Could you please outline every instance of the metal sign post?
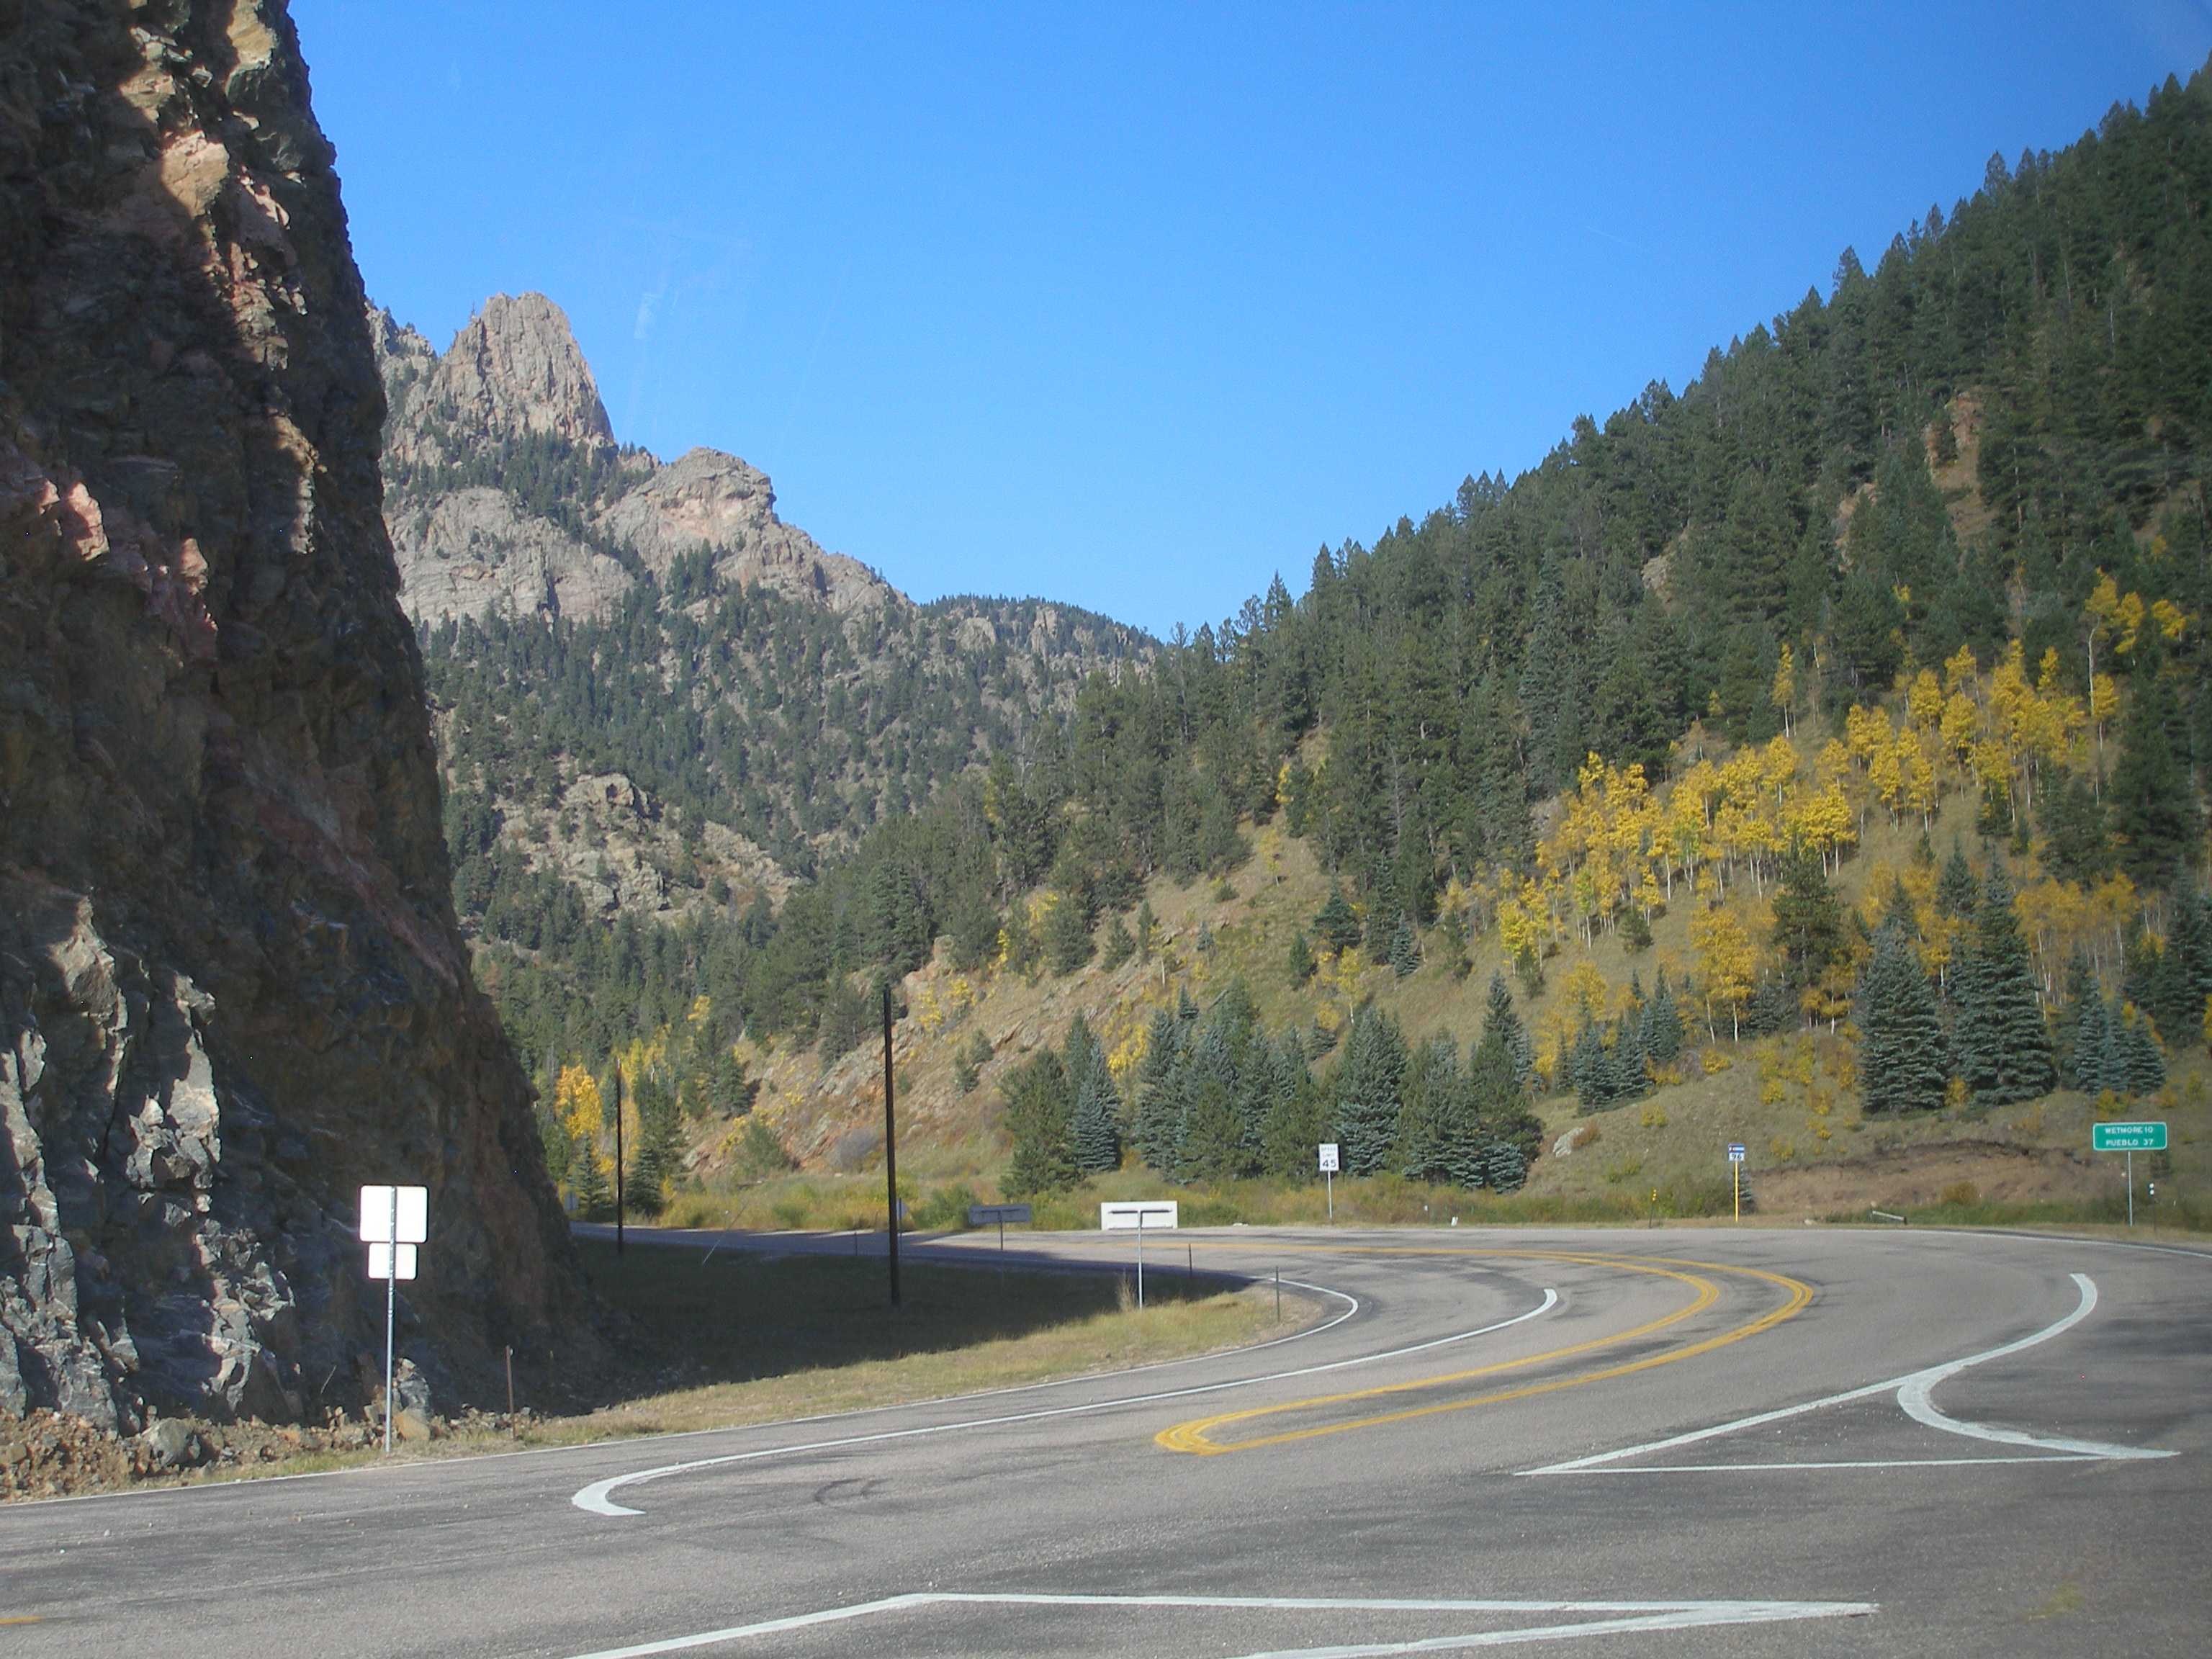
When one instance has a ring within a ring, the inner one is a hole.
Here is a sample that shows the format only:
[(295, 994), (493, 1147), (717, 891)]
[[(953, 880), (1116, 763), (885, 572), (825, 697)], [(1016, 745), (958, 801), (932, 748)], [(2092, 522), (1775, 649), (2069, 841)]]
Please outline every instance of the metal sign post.
[(1732, 1167), (1735, 1192), (1735, 1219), (1740, 1223), (1741, 1212), (1741, 1169), (1746, 1158), (1746, 1146), (1741, 1144), (1731, 1144), (1728, 1149), (1728, 1157)]
[(395, 1413), (394, 1386), (394, 1337), (397, 1280), (416, 1279), (417, 1268), (417, 1246), (427, 1242), (427, 1188), (365, 1185), (360, 1190), (357, 1237), (369, 1246), (368, 1273), (371, 1279), (383, 1278), (387, 1286), (385, 1356), (385, 1397), (384, 1451), (391, 1451)]
[(1033, 1222), (1033, 1208), (1028, 1204), (971, 1205), (967, 1211), (968, 1224), (972, 1227), (995, 1224), (999, 1228), (999, 1250), (1003, 1256), (1005, 1244), (1005, 1228), (1009, 1222), (1027, 1224)]
[(1133, 1230), (1138, 1232), (1137, 1274), (1137, 1304), (1140, 1310), (1144, 1307), (1143, 1279), (1143, 1242), (1147, 1223), (1172, 1229), (1179, 1225), (1179, 1203), (1173, 1201), (1109, 1201), (1100, 1204), (1101, 1231)]
[(1340, 1151), (1339, 1143), (1321, 1143), (1318, 1147), (1319, 1170), (1324, 1176), (1328, 1206), (1328, 1219), (1333, 1224), (1334, 1216), (1333, 1198), (1333, 1175), (1340, 1170)]
[(2159, 1152), (2168, 1149), (2168, 1129), (2165, 1121), (2140, 1121), (2093, 1125), (2093, 1151), (2120, 1151), (2126, 1154), (2125, 1175), (2129, 1226), (2135, 1226), (2135, 1205), (2132, 1176), (2132, 1157), (2135, 1151)]
[(624, 1254), (625, 1177), (624, 1173), (623, 1083), (620, 1063), (617, 1061), (614, 1076), (616, 1158), (616, 1216), (617, 1255)]

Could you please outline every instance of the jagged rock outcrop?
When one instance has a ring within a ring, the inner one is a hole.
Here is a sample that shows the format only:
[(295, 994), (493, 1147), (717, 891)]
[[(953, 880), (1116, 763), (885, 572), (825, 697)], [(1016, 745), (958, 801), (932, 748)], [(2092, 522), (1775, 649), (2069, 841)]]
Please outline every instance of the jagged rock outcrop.
[(594, 379), (562, 310), (542, 295), (493, 295), (440, 357), (420, 333), (373, 308), (370, 328), (391, 406), (386, 428), (387, 518), (403, 579), (402, 603), (418, 623), (504, 611), (589, 618), (605, 617), (641, 571), (664, 580), (678, 557), (705, 551), (726, 579), (847, 611), (904, 599), (860, 562), (824, 550), (777, 516), (769, 477), (738, 458), (702, 447), (666, 465), (616, 445)]
[(417, 654), (380, 514), (378, 452), (384, 401), (327, 145), (314, 125), (292, 26), (276, 0), (112, 5), (96, 0), (37, 0), (11, 10), (0, 76), (0, 1412), (47, 1405), (125, 1431), (152, 1409), (288, 1417), (362, 1399), (380, 1322), (353, 1238), (357, 1183), (398, 1178), (433, 1188), (424, 1277), (405, 1290), (402, 1345), (443, 1388), (465, 1391), (509, 1342), (522, 1359), (592, 1355), (584, 1300), (531, 1119), (527, 1086), (467, 969), (451, 908), (436, 773)]

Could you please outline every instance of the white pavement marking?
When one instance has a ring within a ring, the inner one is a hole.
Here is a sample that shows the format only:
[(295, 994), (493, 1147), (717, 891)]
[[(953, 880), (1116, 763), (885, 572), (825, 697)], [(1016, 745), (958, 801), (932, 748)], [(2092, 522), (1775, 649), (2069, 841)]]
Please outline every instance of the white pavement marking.
[(1880, 1605), (1872, 1602), (1720, 1601), (1655, 1601), (1411, 1599), (922, 1592), (576, 1656), (573, 1659), (635, 1659), (899, 1611), (940, 1605), (1132, 1607), (1223, 1610), (1620, 1614), (1625, 1616), (1378, 1644), (1273, 1650), (1245, 1656), (1243, 1659), (1340, 1659), (1456, 1650), (1593, 1635), (1870, 1615)]
[[(766, 1458), (1022, 1423), (1178, 1399), (1310, 1376), (1416, 1353), (1497, 1332), (1545, 1314), (1561, 1303), (1556, 1289), (1547, 1288), (1541, 1304), (1520, 1315), (1484, 1327), (1405, 1347), (1257, 1376), (1074, 1405), (757, 1449), (661, 1466), (595, 1482), (572, 1494), (572, 1504), (590, 1513), (611, 1516), (635, 1516), (641, 1512), (611, 1502), (611, 1493), (620, 1488), (690, 1472)], [(1297, 1288), (1318, 1291), (1358, 1303), (1346, 1293), (1298, 1281), (1285, 1280)]]
[[(1598, 1467), (1628, 1458), (1697, 1443), (1895, 1389), (1900, 1407), (1917, 1420), (1944, 1431), (1999, 1443), (2037, 1448), (2053, 1455), (2020, 1459), (1932, 1459), (1936, 1462), (2137, 1460), (2175, 1456), (2172, 1450), (2128, 1447), (2094, 1441), (2030, 1436), (2022, 1432), (1950, 1418), (1933, 1407), (1928, 1395), (1936, 1385), (1965, 1370), (2029, 1349), (2063, 1334), (2085, 1319), (2099, 1303), (2094, 1281), (2076, 1272), (2070, 1275), (2081, 1296), (2076, 1309), (2041, 1331), (1983, 1352), (1798, 1405), (1755, 1414), (1705, 1429), (1521, 1473), (1530, 1476), (1587, 1473), (1626, 1474), (1686, 1472), (1680, 1466), (1650, 1466), (1626, 1469), (1602, 1469)], [(1863, 1463), (1740, 1464), (1692, 1467), (1734, 1469), (1923, 1466), (1913, 1459)]]

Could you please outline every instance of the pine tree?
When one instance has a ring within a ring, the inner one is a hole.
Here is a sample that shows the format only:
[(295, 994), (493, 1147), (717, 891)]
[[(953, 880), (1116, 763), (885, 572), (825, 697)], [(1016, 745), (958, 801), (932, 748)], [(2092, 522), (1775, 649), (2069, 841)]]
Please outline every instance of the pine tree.
[(1065, 977), (1091, 960), (1095, 951), (1089, 917), (1078, 895), (1067, 892), (1056, 898), (1043, 924), (1043, 944), (1048, 963), (1055, 976)]
[(2124, 1025), (2117, 1045), (2124, 1091), (2139, 1097), (2153, 1094), (2164, 1086), (2167, 1073), (2160, 1046), (2148, 1020), (2140, 1017)]
[(1119, 1168), (1121, 1161), (1121, 1100), (1103, 1048), (1090, 1034), (1086, 1023), (1079, 1015), (1071, 1028), (1065, 1047), (1063, 1063), (1070, 1079), (1073, 1103), (1071, 1117), (1071, 1139), (1076, 1169), (1085, 1175), (1104, 1173)]
[(592, 1136), (578, 1136), (570, 1160), (571, 1184), (575, 1203), (575, 1212), (580, 1219), (594, 1220), (612, 1213), (612, 1194), (600, 1163), (600, 1154)]
[(1462, 1068), (1455, 1044), (1449, 1036), (1432, 1036), (1420, 1046), (1414, 1057), (1398, 1128), (1397, 1155), (1401, 1170), (1410, 1179), (1464, 1185), (1480, 1184), (1479, 1129), (1471, 1082)]
[(1935, 1109), (1942, 1103), (1946, 1076), (1941, 1061), (1944, 1040), (1934, 999), (1914, 945), (1901, 926), (1893, 921), (1885, 925), (1878, 934), (1875, 956), (1860, 976), (1856, 1018), (1862, 1034), (1859, 1067), (1863, 1110), (1893, 1113)]
[(2004, 1103), (2033, 1098), (2048, 1092), (2055, 1083), (2048, 1034), (2042, 1018), (2034, 979), (2013, 907), (2011, 885), (2002, 871), (1993, 868), (1983, 886), (1967, 973), (1961, 975), (1958, 993), (1960, 1015), (1954, 1036), (1960, 1073), (1979, 1103)]
[(1395, 1019), (1369, 1002), (1356, 1012), (1334, 1079), (1337, 1098), (1337, 1136), (1346, 1175), (1371, 1175), (1385, 1167), (1395, 1137), (1408, 1056), (1404, 1039)]
[(1411, 976), (1421, 964), (1422, 954), (1415, 928), (1410, 920), (1401, 919), (1391, 934), (1389, 952), (1389, 959), (1395, 976), (1401, 979)]
[(1943, 915), (1962, 919), (1970, 916), (1975, 909), (1979, 891), (1960, 841), (1954, 837), (1954, 848), (1938, 878), (1936, 894), (1936, 908)]
[(1014, 1145), (1003, 1188), (1007, 1195), (1014, 1200), (1073, 1187), (1078, 1176), (1072, 1139), (1066, 1074), (1058, 1054), (1047, 1049), (1020, 1067), (1001, 1086), (1007, 1131)]
[(1101, 959), (1102, 966), (1109, 972), (1120, 968), (1136, 952), (1136, 940), (1120, 915), (1115, 915), (1109, 924)]
[(1817, 981), (1828, 967), (1849, 957), (1844, 944), (1840, 907), (1818, 856), (1800, 847), (1786, 856), (1774, 899), (1771, 942), (1782, 956), (1787, 988), (1797, 992)]
[(2085, 1002), (2076, 1030), (2072, 1056), (2076, 1086), (2094, 1097), (2108, 1091), (2120, 1092), (2126, 1087), (2125, 1070), (2118, 1042), (2118, 1023), (2111, 1006), (2099, 994)]
[(2176, 714), (2172, 691), (2154, 662), (2139, 662), (2120, 725), (2121, 755), (2112, 776), (2108, 794), (2111, 827), (2121, 843), (2122, 865), (2139, 885), (2154, 885), (2164, 880), (2197, 838), (2199, 826), (2194, 792), (2182, 767), (2177, 763), (2169, 733)]
[(1339, 886), (1333, 884), (1328, 899), (1314, 919), (1315, 932), (1332, 950), (1341, 951), (1358, 942), (1361, 932), (1360, 924)]
[(1154, 1017), (1149, 1030), (1147, 1048), (1138, 1069), (1137, 1099), (1131, 1138), (1148, 1167), (1163, 1173), (1173, 1171), (1183, 1110), (1180, 1074), (1182, 1044), (1187, 1027), (1174, 1011), (1163, 1009)]
[(1301, 988), (1312, 979), (1316, 969), (1316, 963), (1305, 933), (1302, 929), (1295, 933), (1289, 950), (1288, 966), (1292, 988)]
[(1526, 1182), (1528, 1159), (1526, 1153), (1512, 1143), (1501, 1139), (1491, 1143), (1485, 1158), (1485, 1184), (1498, 1193), (1509, 1193), (1518, 1190)]
[[(2063, 997), (2054, 1024), (2054, 1053), (2060, 1079), (2064, 1087), (2083, 1087), (2079, 1056), (2086, 1020), (2093, 1008), (2101, 1009), (2101, 992), (2089, 961), (2078, 945), (2071, 953), (2065, 969)], [(2095, 1053), (2094, 1042), (2089, 1046), (2093, 1058)]]

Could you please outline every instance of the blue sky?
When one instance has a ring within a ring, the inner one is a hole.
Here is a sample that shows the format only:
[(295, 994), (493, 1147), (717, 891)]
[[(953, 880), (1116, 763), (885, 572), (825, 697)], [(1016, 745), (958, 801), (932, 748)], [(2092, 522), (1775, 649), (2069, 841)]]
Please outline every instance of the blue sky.
[(371, 294), (443, 346), (486, 295), (543, 290), (570, 314), (619, 435), (670, 457), (699, 443), (737, 453), (772, 474), (782, 515), (923, 599), (953, 592), (1043, 593), (1162, 631), (1230, 614), (1278, 571), (1300, 592), (1314, 553), (1446, 502), (1466, 474), (1534, 465), (1582, 411), (1603, 416), (1659, 377), (1680, 388), (1714, 346), (1827, 285), (1846, 244), (1872, 261), (1896, 230), (1975, 189), (1990, 152), (2057, 147), (2212, 52), (2207, 0), (2118, 0), (2105, 5), (1717, 6), (856, 6), (294, 0), (321, 122), (336, 143), (356, 250)]

